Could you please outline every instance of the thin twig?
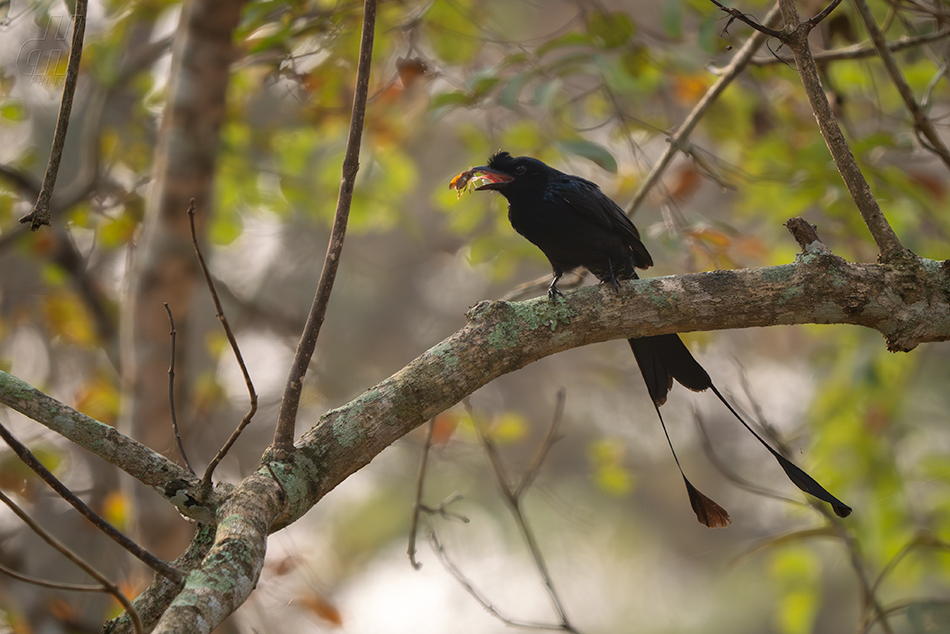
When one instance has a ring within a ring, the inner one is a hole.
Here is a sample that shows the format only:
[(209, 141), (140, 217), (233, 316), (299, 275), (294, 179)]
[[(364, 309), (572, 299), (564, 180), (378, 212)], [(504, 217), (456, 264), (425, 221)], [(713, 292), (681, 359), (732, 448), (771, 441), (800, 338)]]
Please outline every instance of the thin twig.
[(545, 436), (540, 445), (533, 461), (514, 491), (514, 496), (520, 499), (536, 477), (550, 449), (559, 438), (557, 434), (563, 416), (566, 399), (566, 388), (562, 387), (557, 391), (555, 410), (551, 423)]
[[(826, 62), (859, 59), (873, 56), (878, 54), (874, 46), (866, 43), (860, 43), (852, 46), (836, 49), (814, 52), (813, 57), (816, 62)], [(930, 33), (913, 36), (904, 36), (896, 40), (887, 42), (886, 46), (890, 51), (895, 52), (950, 37), (950, 27)], [(794, 61), (794, 57), (790, 55), (782, 55), (757, 58), (750, 60), (749, 65), (761, 67), (782, 63), (788, 64)]]
[(931, 120), (917, 102), (915, 96), (898, 66), (895, 58), (888, 46), (885, 38), (865, 0), (851, 0), (862, 19), (869, 36), (884, 65), (886, 71), (905, 104), (913, 119), (915, 130), (926, 138), (926, 142), (920, 138), (922, 146), (938, 156), (947, 168), (950, 169), (950, 150), (940, 136)]
[(94, 592), (96, 593), (109, 592), (100, 585), (67, 583), (50, 581), (19, 572), (0, 563), (0, 573), (23, 582), (40, 587), (58, 590), (80, 592)]
[(925, 89), (920, 104), (922, 108), (928, 108), (934, 90), (941, 80), (946, 76), (948, 69), (950, 69), (950, 62), (944, 62), (940, 67)]
[(506, 625), (528, 629), (545, 630), (559, 630), (563, 632), (566, 628), (562, 625), (554, 625), (536, 622), (514, 620), (501, 613), (460, 570), (449, 557), (443, 545), (434, 531), (430, 531), (429, 536), (430, 543), (437, 554), (442, 564), (456, 579), (471, 596), (487, 611)]
[(950, 550), (950, 543), (933, 536), (931, 534), (922, 532), (915, 535), (902, 547), (900, 551), (891, 558), (880, 571), (871, 588), (872, 593), (876, 593), (886, 576), (890, 574), (896, 567), (913, 549), (921, 547), (926, 547), (944, 550)]
[[(737, 78), (748, 64), (755, 53), (766, 40), (768, 36), (757, 29), (749, 38), (727, 66), (723, 68), (717, 81), (709, 88), (684, 121), (669, 139), (669, 143), (663, 155), (657, 162), (644, 180), (627, 209), (628, 215), (632, 215), (644, 201), (649, 193), (658, 182), (675, 155), (682, 150), (693, 130), (698, 124), (708, 109), (731, 83)], [(764, 25), (773, 25), (777, 20), (780, 12), (777, 5), (767, 13), (764, 19)]]
[(803, 506), (808, 504), (800, 500), (796, 500), (765, 489), (741, 476), (736, 472), (716, 453), (703, 417), (698, 411), (694, 410), (693, 415), (697, 425), (700, 430), (704, 452), (719, 472), (728, 480), (737, 486), (737, 487), (756, 495)]
[(24, 464), (34, 471), (44, 482), (88, 520), (106, 535), (151, 568), (174, 583), (183, 582), (183, 575), (180, 571), (153, 555), (122, 533), (90, 508), (60, 481), (16, 438), (4, 426), (0, 424), (0, 436), (13, 450)]
[(286, 490), (283, 485), (280, 481), (275, 472), (273, 468), (271, 463), (266, 463), (265, 465), (270, 474), (274, 481), (277, 485), (284, 500), (286, 501), (289, 497)]
[(808, 19), (807, 21), (811, 26), (813, 28), (819, 24), (840, 4), (842, 0), (832, 0), (822, 11)]
[(715, 5), (724, 12), (730, 15), (730, 19), (723, 31), (727, 30), (733, 20), (737, 20), (746, 24), (758, 32), (769, 37), (781, 38), (783, 32), (767, 26), (768, 21), (766, 20), (765, 24), (760, 23), (746, 14), (736, 9), (726, 6), (715, 0), (709, 0)]
[(76, 0), (73, 21), (73, 33), (67, 67), (62, 99), (47, 167), (42, 188), (35, 204), (31, 212), (19, 219), (19, 223), (29, 223), (33, 232), (43, 225), (51, 225), (50, 203), (63, 153), (72, 104), (79, 77), (79, 68), (83, 45), (88, 0)]
[(429, 451), (431, 447), (435, 424), (434, 418), (429, 422), (423, 447), (423, 452), (418, 472), (416, 484), (416, 494), (409, 535), (409, 540), (407, 552), (411, 564), (415, 570), (421, 569), (422, 564), (416, 560), (416, 541), (419, 517), (421, 512), (424, 484), (428, 459)]
[[(914, 599), (898, 602), (882, 610), (881, 615), (869, 620), (860, 631), (863, 634), (867, 634), (880, 619), (884, 623), (883, 619), (887, 616), (892, 616), (909, 609), (913, 607), (928, 606), (950, 606), (950, 601), (946, 600), (936, 599), (925, 601)], [(924, 628), (929, 627), (930, 623), (925, 622)], [(939, 628), (939, 622), (935, 625)], [(940, 631), (940, 628), (934, 631)]]
[(342, 178), (335, 215), (323, 268), (305, 328), (298, 344), (283, 395), (275, 431), (273, 446), (280, 451), (290, 451), (293, 445), (295, 425), (304, 380), (325, 316), (327, 307), (341, 257), (355, 181), (359, 166), (359, 155), (369, 83), (376, 17), (376, 0), (365, 0), (357, 77), (348, 138), (342, 169)]
[(174, 325), (173, 316), (167, 301), (162, 303), (167, 313), (170, 325), (171, 349), (171, 357), (170, 361), (168, 386), (170, 415), (174, 434), (178, 449), (182, 458), (192, 475), (196, 475), (184, 449), (178, 426), (174, 397), (174, 386), (176, 350), (176, 340), (177, 332)]
[(129, 615), (137, 634), (142, 634), (143, 629), (141, 620), (132, 603), (116, 585), (77, 554), (47, 531), (0, 490), (0, 500), (5, 504), (42, 539), (102, 585), (104, 590), (115, 597)]
[(223, 446), (219, 450), (206, 469), (202, 481), (202, 486), (207, 489), (210, 485), (212, 476), (216, 467), (226, 455), (243, 431), (251, 421), (256, 412), (258, 405), (258, 398), (235, 336), (224, 313), (224, 311), (198, 244), (195, 222), (195, 199), (191, 198), (188, 211), (192, 239), (197, 258), (216, 309), (216, 316), (221, 324), (237, 362), (241, 370), (249, 396), (249, 409)]
[(465, 399), (464, 403), (488, 458), (498, 485), (526, 544), (533, 558), (544, 585), (561, 622), (561, 629), (571, 632), (578, 632), (569, 621), (546, 564), (540, 547), (522, 512), (519, 494), (525, 488), (519, 487), (517, 491), (511, 487), (500, 457), (492, 441), (476, 417), (469, 401)]
[(851, 566), (857, 576), (862, 593), (863, 604), (862, 608), (870, 610), (881, 624), (882, 628), (886, 634), (894, 634), (887, 617), (887, 613), (879, 601), (876, 595), (862, 556), (858, 541), (852, 533), (839, 522), (834, 520), (827, 508), (822, 507), (818, 510), (826, 516), (828, 522), (844, 543), (850, 556)]

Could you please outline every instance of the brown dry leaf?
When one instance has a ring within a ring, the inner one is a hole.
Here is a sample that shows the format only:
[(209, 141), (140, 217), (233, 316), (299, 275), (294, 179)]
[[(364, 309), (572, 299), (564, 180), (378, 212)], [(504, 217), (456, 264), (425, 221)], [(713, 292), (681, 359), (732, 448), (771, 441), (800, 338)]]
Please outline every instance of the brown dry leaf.
[(460, 416), (452, 412), (443, 412), (435, 417), (433, 422), (434, 426), (432, 437), (432, 444), (438, 446), (443, 446), (447, 444), (455, 434), (460, 422)]
[(313, 592), (305, 597), (298, 597), (297, 602), (322, 620), (333, 624), (337, 626), (342, 626), (343, 622), (340, 612), (330, 600), (317, 592)]
[(677, 201), (683, 202), (688, 200), (698, 189), (702, 181), (702, 175), (693, 163), (688, 163), (681, 168), (671, 180), (667, 188), (670, 198)]

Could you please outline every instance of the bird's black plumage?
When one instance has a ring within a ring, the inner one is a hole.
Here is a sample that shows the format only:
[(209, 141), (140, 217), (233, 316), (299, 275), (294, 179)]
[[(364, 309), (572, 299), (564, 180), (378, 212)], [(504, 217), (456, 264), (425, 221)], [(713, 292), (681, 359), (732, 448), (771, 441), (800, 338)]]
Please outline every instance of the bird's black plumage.
[[(550, 261), (554, 277), (547, 294), (554, 301), (560, 293), (555, 285), (564, 273), (583, 267), (603, 282), (619, 287), (619, 280), (637, 279), (636, 269), (652, 267), (653, 260), (640, 238), (638, 229), (619, 206), (590, 181), (559, 171), (532, 157), (512, 157), (508, 152), (499, 152), (492, 156), (487, 165), (473, 168), (465, 174), (478, 174), (490, 181), (476, 189), (499, 191), (508, 201), (508, 218), (513, 228), (542, 251)], [(710, 389), (777, 459), (790, 478), (799, 488), (831, 504), (839, 516), (847, 516), (852, 510), (825, 490), (809, 476), (770, 447), (735, 411), (714, 386), (708, 374), (694, 358), (676, 334), (669, 334), (628, 340), (662, 423), (659, 407), (666, 401), (674, 380), (695, 392)], [(699, 520), (708, 526), (724, 526), (729, 522), (728, 513), (700, 493), (686, 480), (691, 502)]]

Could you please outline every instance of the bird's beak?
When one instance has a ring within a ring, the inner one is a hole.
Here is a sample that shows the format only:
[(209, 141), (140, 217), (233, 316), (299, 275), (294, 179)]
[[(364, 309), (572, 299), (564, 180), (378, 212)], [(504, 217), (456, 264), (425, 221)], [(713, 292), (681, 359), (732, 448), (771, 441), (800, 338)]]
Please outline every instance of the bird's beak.
[(496, 190), (500, 187), (514, 180), (514, 177), (492, 169), (487, 166), (479, 166), (471, 169), (470, 172), (478, 175), (489, 180), (490, 182), (475, 188), (475, 191), (490, 190)]

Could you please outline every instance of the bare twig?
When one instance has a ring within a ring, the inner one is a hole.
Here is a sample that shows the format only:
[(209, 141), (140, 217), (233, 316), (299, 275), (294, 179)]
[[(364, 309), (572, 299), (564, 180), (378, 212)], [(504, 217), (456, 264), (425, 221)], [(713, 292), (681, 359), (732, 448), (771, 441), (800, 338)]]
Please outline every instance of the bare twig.
[(819, 24), (840, 4), (842, 0), (833, 0), (821, 11), (807, 20), (810, 25), (813, 28)]
[(423, 453), (417, 478), (416, 494), (411, 523), (407, 553), (413, 567), (418, 571), (423, 565), (415, 559), (419, 519), (422, 513), (439, 516), (445, 519), (458, 521), (462, 523), (469, 523), (469, 518), (449, 511), (447, 507), (463, 497), (457, 492), (451, 494), (434, 507), (422, 503), (424, 484), (427, 470), (428, 456), (430, 452), (435, 425), (435, 421), (433, 417), (427, 430)]
[(851, 531), (833, 518), (830, 511), (825, 508), (819, 508), (844, 544), (849, 554), (851, 566), (858, 580), (861, 589), (863, 609), (869, 610), (880, 623), (882, 628), (886, 634), (894, 634), (887, 617), (887, 613), (876, 596), (874, 586), (871, 580), (857, 540)]
[(429, 451), (431, 447), (435, 424), (434, 418), (429, 422), (423, 447), (423, 454), (420, 463), (416, 484), (416, 494), (409, 535), (409, 540), (407, 552), (411, 564), (415, 570), (421, 569), (422, 564), (416, 560), (416, 541), (419, 517), (421, 512), (423, 492)]
[(806, 505), (800, 500), (796, 500), (765, 489), (741, 476), (730, 467), (715, 451), (703, 417), (698, 411), (694, 410), (693, 415), (701, 434), (703, 450), (706, 455), (721, 474), (739, 488), (759, 496), (799, 505)]
[[(826, 62), (867, 58), (878, 54), (877, 50), (872, 44), (861, 43), (851, 46), (829, 50), (814, 52), (813, 57), (816, 62)], [(934, 32), (912, 36), (906, 36), (886, 43), (887, 49), (894, 52), (947, 38), (950, 34), (950, 28), (945, 28)], [(767, 66), (782, 63), (788, 64), (794, 61), (794, 57), (790, 55), (780, 55), (751, 59), (749, 65), (755, 66)]]
[(376, 17), (376, 0), (365, 0), (357, 77), (348, 138), (342, 169), (342, 178), (334, 221), (322, 272), (306, 324), (298, 344), (283, 396), (276, 426), (273, 446), (280, 451), (290, 451), (293, 445), (295, 425), (304, 380), (324, 318), (342, 253), (355, 179), (359, 168), (359, 156), (370, 74)]
[[(487, 611), (506, 625), (528, 629), (545, 630), (559, 630), (563, 632), (566, 628), (562, 625), (554, 625), (537, 622), (514, 620), (504, 615), (491, 602), (461, 571), (449, 557), (443, 545), (434, 531), (430, 531), (429, 536), (430, 543), (437, 554), (442, 564), (456, 579), (471, 596)], [(567, 631), (577, 632), (572, 629)]]
[(520, 499), (533, 482), (550, 449), (559, 438), (557, 434), (563, 415), (566, 399), (566, 390), (563, 386), (557, 391), (555, 410), (551, 423), (545, 436), (540, 445), (533, 461), (529, 468), (524, 474), (520, 482), (513, 492), (514, 496)]
[[(929, 606), (950, 606), (950, 601), (944, 600), (928, 600), (924, 601), (911, 599), (904, 601), (898, 602), (882, 610), (881, 614), (865, 623), (860, 631), (862, 634), (866, 634), (871, 631), (874, 626), (878, 621), (882, 621), (882, 626), (886, 631), (891, 632), (885, 618), (888, 616), (894, 616), (912, 607), (924, 605)], [(929, 622), (926, 626), (925, 627), (929, 626)], [(940, 627), (938, 622), (937, 627)]]
[(903, 559), (913, 550), (917, 548), (932, 548), (941, 550), (950, 551), (950, 543), (936, 537), (930, 533), (922, 532), (915, 535), (887, 562), (878, 575), (871, 587), (871, 592), (876, 593), (886, 576), (890, 574)]
[(736, 9), (725, 6), (716, 0), (709, 0), (715, 5), (731, 17), (722, 31), (726, 31), (735, 19), (746, 24), (755, 30), (769, 37), (781, 38), (782, 32), (760, 23), (746, 14)]
[[(632, 215), (644, 201), (651, 190), (658, 182), (677, 152), (683, 150), (691, 133), (710, 107), (722, 93), (741, 73), (748, 64), (756, 52), (769, 36), (757, 29), (735, 55), (729, 65), (723, 68), (719, 77), (693, 109), (677, 130), (669, 139), (669, 143), (663, 155), (654, 166), (643, 182), (627, 209), (628, 215)], [(763, 22), (766, 26), (774, 24), (780, 15), (779, 9), (776, 5), (768, 12)]]
[(73, 33), (67, 67), (62, 99), (50, 154), (42, 188), (35, 204), (31, 212), (19, 219), (19, 223), (29, 223), (33, 232), (43, 225), (51, 225), (50, 203), (64, 149), (66, 136), (73, 100), (79, 77), (79, 68), (83, 45), (88, 0), (76, 0), (73, 21)]
[(191, 474), (196, 475), (190, 463), (183, 445), (179, 431), (174, 400), (174, 372), (176, 353), (176, 337), (177, 333), (174, 324), (173, 316), (170, 308), (167, 302), (162, 303), (166, 310), (170, 324), (171, 352), (168, 387), (169, 394), (168, 398), (173, 431), (179, 452)]
[(8, 497), (0, 491), (0, 500), (5, 504), (40, 537), (56, 550), (83, 570), (99, 583), (105, 591), (114, 596), (130, 616), (137, 634), (142, 634), (143, 630), (141, 620), (132, 603), (117, 586), (106, 577), (64, 544), (49, 533), (39, 524)]
[(913, 119), (915, 131), (927, 140), (919, 139), (924, 147), (939, 157), (946, 167), (950, 170), (950, 150), (939, 135), (933, 123), (918, 103), (911, 89), (899, 68), (895, 58), (887, 44), (885, 37), (865, 0), (851, 0), (863, 22), (874, 47), (882, 61), (886, 71), (905, 104)]
[[(496, 448), (474, 413), (467, 398), (464, 403), (488, 458), (499, 487), (534, 561), (553, 606), (561, 622), (560, 628), (569, 632), (577, 632), (568, 618), (549, 572), (539, 545), (522, 512), (520, 495), (533, 478), (532, 471), (517, 489), (512, 488)], [(546, 450), (542, 444), (541, 457), (546, 454)], [(556, 415), (553, 424), (558, 422), (560, 415)], [(533, 464), (532, 469), (536, 472), (536, 468)]]
[(171, 581), (177, 583), (183, 582), (183, 575), (180, 571), (153, 555), (115, 528), (90, 508), (61, 482), (16, 438), (4, 426), (0, 424), (0, 436), (26, 465), (31, 469), (52, 489), (102, 532), (148, 566)]
[(210, 487), (212, 475), (216, 467), (225, 456), (256, 413), (258, 402), (258, 398), (235, 336), (226, 317), (198, 243), (194, 219), (195, 215), (195, 199), (192, 198), (187, 211), (189, 218), (192, 239), (197, 258), (216, 309), (216, 315), (222, 326), (243, 376), (249, 395), (249, 409), (231, 435), (209, 464), (202, 479), (202, 484), (204, 488)]
[(0, 573), (23, 582), (40, 587), (58, 590), (80, 592), (94, 592), (98, 593), (107, 592), (101, 585), (84, 584), (80, 584), (60, 582), (55, 582), (25, 574), (12, 569), (0, 563)]

